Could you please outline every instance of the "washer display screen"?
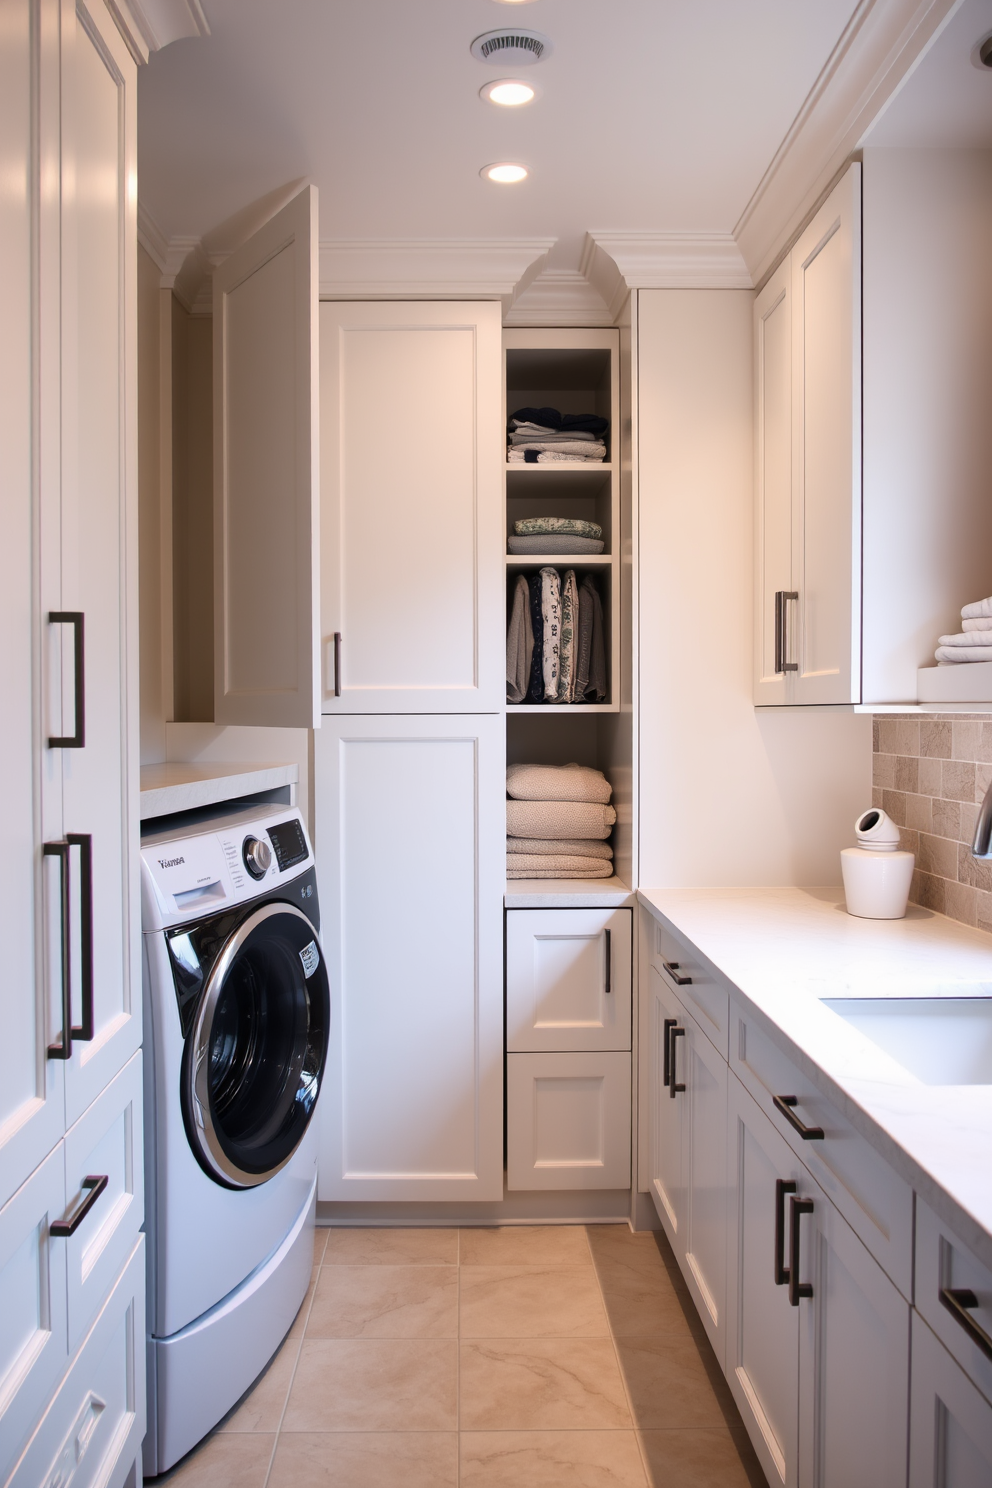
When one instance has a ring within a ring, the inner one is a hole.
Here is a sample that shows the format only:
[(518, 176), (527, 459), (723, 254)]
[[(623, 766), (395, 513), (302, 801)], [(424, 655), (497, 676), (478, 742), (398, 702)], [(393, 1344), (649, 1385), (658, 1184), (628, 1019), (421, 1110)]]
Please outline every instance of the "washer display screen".
[(299, 821), (294, 818), (267, 828), (267, 832), (274, 849), (278, 866), (281, 872), (305, 860), (308, 854), (306, 842)]

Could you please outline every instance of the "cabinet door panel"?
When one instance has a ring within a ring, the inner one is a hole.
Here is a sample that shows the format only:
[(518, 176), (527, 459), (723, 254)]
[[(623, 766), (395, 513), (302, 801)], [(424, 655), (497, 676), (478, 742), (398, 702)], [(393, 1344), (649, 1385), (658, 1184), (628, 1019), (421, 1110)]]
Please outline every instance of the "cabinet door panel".
[(676, 1053), (676, 1078), (686, 1089), (676, 1095), (676, 1102), (684, 1102), (684, 1169), (686, 1176), (687, 1216), (684, 1269), (689, 1287), (722, 1368), (726, 1360), (726, 1248), (728, 1217), (727, 1169), (727, 1065), (688, 1013), (682, 1018), (686, 1032)]
[(68, 1359), (66, 1316), (66, 1273), (65, 1240), (50, 1237), (49, 1224), (62, 1216), (65, 1205), (63, 1148), (60, 1143), (0, 1212), (0, 1464), (0, 1481), (6, 1483), (8, 1472), (64, 1370)]
[(320, 1199), (499, 1199), (502, 1194), (502, 923), (505, 751), (500, 717), (409, 716), (327, 719), (315, 738), (315, 847), (319, 868), (323, 941), (331, 983), (332, 1013), (328, 1070), (321, 1098)]
[(631, 978), (631, 911), (595, 909), (551, 911), (510, 910), (506, 918), (506, 961), (507, 1049), (516, 1051), (621, 1050), (630, 1048)]
[[(135, 276), (134, 241), (135, 108), (134, 64), (106, 10), (91, 13), (63, 5), (62, 608), (85, 615), (85, 747), (61, 749), (65, 832), (89, 838), (92, 848), (93, 1029), (91, 1041), (76, 1041), (66, 1073), (66, 1124), (71, 1124), (140, 1045), (139, 910), (134, 871), (138, 853), (131, 826), (137, 820), (136, 717), (126, 698), (136, 696), (136, 616), (127, 585), (134, 534), (128, 495), (133, 488), (133, 390), (126, 373), (133, 362)], [(73, 1024), (84, 1025), (83, 864), (73, 848), (72, 946)], [(68, 633), (64, 645), (62, 734), (71, 733), (76, 679)]]
[(649, 1042), (648, 1099), (649, 1127), (650, 1189), (654, 1203), (676, 1255), (682, 1258), (686, 1247), (685, 1220), (685, 1180), (683, 1142), (684, 1104), (678, 1098), (672, 1099), (666, 1077), (670, 1026), (682, 1020), (683, 1010), (659, 971), (652, 965), (647, 970), (648, 1002), (646, 1013), (646, 1030)]
[(916, 1312), (912, 1316), (912, 1387), (909, 1488), (985, 1488), (992, 1479), (992, 1404), (982, 1396)]
[[(793, 1182), (800, 1197), (816, 1189), (800, 1163), (738, 1081), (730, 1079), (728, 1092), (730, 1180), (736, 1197), (729, 1236), (727, 1378), (769, 1482), (792, 1488), (798, 1483), (799, 1361), (799, 1309), (790, 1306), (787, 1286), (775, 1280), (777, 1180)], [(788, 1264), (788, 1201), (785, 1197), (785, 1255)]]
[(501, 709), (505, 701), (501, 643), (504, 631), (501, 510), (500, 313), (497, 303), (424, 304), (408, 303), (326, 303), (321, 306), (321, 638), (324, 657), (322, 703), (324, 713), (423, 711), (465, 712)]
[(552, 1054), (522, 1053), (507, 1055), (507, 1186), (509, 1190), (627, 1189), (630, 1185), (631, 1133), (631, 1068), (629, 1052), (598, 1053), (577, 1052)]
[[(790, 677), (778, 667), (776, 639), (776, 593), (792, 592), (792, 482), (792, 295), (791, 260), (787, 258), (756, 298), (754, 309), (755, 358), (756, 625), (754, 667), (754, 700), (756, 704), (780, 704), (790, 700)], [(795, 624), (795, 605), (790, 600), (784, 621)], [(796, 660), (793, 648), (786, 659)]]
[[(59, 610), (57, 535), (43, 529), (41, 491), (34, 460), (34, 441), (42, 438), (40, 401), (32, 398), (37, 337), (32, 305), (32, 278), (43, 267), (32, 231), (32, 199), (36, 199), (39, 163), (32, 149), (32, 115), (39, 106), (39, 92), (58, 63), (51, 5), (39, 11), (26, 0), (6, 4), (0, 39), (0, 127), (8, 186), (0, 195), (0, 247), (7, 285), (3, 335), (0, 339), (0, 442), (4, 465), (4, 495), (0, 505), (0, 550), (16, 559), (6, 563), (0, 593), (0, 695), (4, 700), (4, 720), (0, 735), (0, 769), (3, 779), (18, 786), (5, 792), (4, 850), (0, 858), (0, 935), (4, 947), (3, 1036), (0, 1040), (0, 1206), (4, 1203), (59, 1140), (64, 1125), (63, 1063), (46, 1058), (47, 1044), (57, 1036), (60, 1021), (56, 994), (50, 1001), (44, 954), (44, 863), (40, 850), (43, 837), (61, 838), (60, 753), (46, 748), (47, 734), (57, 732), (44, 692), (55, 653), (56, 634), (42, 622), (47, 610)], [(53, 494), (45, 509), (58, 515), (57, 421), (46, 417), (44, 435), (55, 434), (55, 477), (49, 477), (47, 444), (45, 474)], [(45, 249), (58, 226), (48, 202), (40, 217)], [(58, 145), (46, 116), (40, 144), (46, 154)], [(32, 51), (32, 8), (41, 22), (41, 47)], [(46, 413), (50, 376), (44, 386)]]
[(907, 1468), (909, 1390), (909, 1306), (830, 1202), (820, 1200), (803, 1222), (807, 1227), (802, 1279), (811, 1282), (814, 1295), (800, 1304), (801, 1380), (800, 1456), (802, 1488), (904, 1488)]
[(861, 557), (861, 374), (860, 285), (861, 167), (852, 165), (797, 243), (791, 254), (794, 304), (794, 440), (798, 465), (795, 484), (793, 586), (799, 594), (798, 672), (795, 683), (795, 702), (840, 703), (860, 701)]

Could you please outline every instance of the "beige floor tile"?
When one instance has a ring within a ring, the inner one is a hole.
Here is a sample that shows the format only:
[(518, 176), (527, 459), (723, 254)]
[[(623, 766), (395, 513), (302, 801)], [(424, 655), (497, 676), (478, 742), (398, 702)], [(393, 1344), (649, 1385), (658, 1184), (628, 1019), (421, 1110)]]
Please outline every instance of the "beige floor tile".
[(677, 1337), (686, 1341), (691, 1335), (690, 1325), (669, 1274), (663, 1270), (652, 1275), (633, 1272), (625, 1268), (615, 1269), (601, 1263), (597, 1271), (612, 1331), (615, 1337)]
[(462, 1338), (529, 1338), (609, 1336), (609, 1329), (596, 1274), (592, 1266), (475, 1266), (462, 1268), (460, 1287), (460, 1330)]
[(641, 1432), (641, 1439), (649, 1469), (652, 1488), (768, 1488), (754, 1453), (747, 1449), (747, 1460), (743, 1460), (728, 1430), (721, 1428), (705, 1430), (677, 1429)]
[(627, 1226), (588, 1226), (587, 1233), (596, 1268), (607, 1268), (632, 1275), (655, 1275), (667, 1269), (666, 1260), (652, 1232), (631, 1232)]
[(337, 1431), (444, 1431), (456, 1428), (457, 1372), (457, 1346), (454, 1340), (421, 1339), (401, 1340), (357, 1339), (334, 1340), (305, 1337), (284, 1419), (284, 1430), (302, 1432)]
[(496, 1228), (467, 1228), (460, 1231), (460, 1260), (462, 1265), (588, 1265), (591, 1258), (583, 1226), (556, 1226), (511, 1226)]
[(300, 1349), (300, 1337), (287, 1338), (267, 1368), (241, 1402), (226, 1419), (220, 1428), (221, 1432), (273, 1432), (278, 1430)]
[(611, 1340), (585, 1338), (515, 1341), (486, 1340), (461, 1343), (461, 1374), (460, 1423), (463, 1430), (560, 1430), (629, 1428), (632, 1424)]
[(618, 1339), (617, 1347), (637, 1426), (643, 1430), (683, 1427), (701, 1428), (722, 1427), (727, 1423), (703, 1361), (693, 1341), (681, 1346), (670, 1338), (648, 1339)]
[(320, 1266), (326, 1244), (328, 1232), (327, 1228), (321, 1227), (315, 1227), (314, 1232), (314, 1253), (313, 1257), (315, 1265)]
[(307, 1338), (380, 1337), (384, 1338), (457, 1337), (458, 1315), (458, 1270), (452, 1266), (355, 1266), (333, 1265), (322, 1268), (307, 1328)]
[(320, 1271), (320, 1267), (315, 1265), (311, 1277), (307, 1292), (292, 1324), (289, 1330), (288, 1337), (300, 1337), (303, 1333), (309, 1312)]
[(646, 1481), (635, 1435), (632, 1431), (587, 1431), (507, 1432), (463, 1432), (461, 1436), (461, 1488), (580, 1488), (645, 1488)]
[(332, 1228), (327, 1231), (327, 1242), (322, 1265), (456, 1265), (458, 1258), (458, 1231), (454, 1229), (364, 1229)]
[(403, 1432), (369, 1433), (285, 1433), (280, 1434), (268, 1488), (457, 1488), (457, 1433)]
[(210, 1437), (169, 1472), (155, 1479), (155, 1485), (169, 1484), (169, 1488), (263, 1488), (270, 1463), (273, 1436), (220, 1434)]

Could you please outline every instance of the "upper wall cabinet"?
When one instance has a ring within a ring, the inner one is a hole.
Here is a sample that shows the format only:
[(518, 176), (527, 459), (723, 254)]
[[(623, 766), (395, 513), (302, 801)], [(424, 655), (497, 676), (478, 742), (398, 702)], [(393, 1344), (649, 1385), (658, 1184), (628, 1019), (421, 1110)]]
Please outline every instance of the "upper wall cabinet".
[(502, 431), (500, 304), (496, 303), (334, 302), (320, 306), (321, 574), (321, 707), (324, 713), (498, 712), (505, 704), (501, 501)]
[(756, 474), (756, 617), (754, 703), (758, 704), (848, 704), (861, 701), (861, 166), (852, 165), (755, 301)]
[(215, 720), (219, 724), (312, 726), (319, 722), (317, 618), (318, 488), (317, 425), (317, 190), (308, 186), (216, 270), (213, 283)]

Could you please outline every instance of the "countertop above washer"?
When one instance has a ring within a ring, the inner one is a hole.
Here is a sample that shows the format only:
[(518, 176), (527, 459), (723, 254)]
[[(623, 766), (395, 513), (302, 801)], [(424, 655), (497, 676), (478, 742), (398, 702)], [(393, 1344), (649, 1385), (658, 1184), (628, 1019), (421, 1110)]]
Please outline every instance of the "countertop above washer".
[(232, 799), (286, 786), (297, 786), (299, 779), (299, 766), (295, 763), (271, 764), (165, 762), (140, 766), (140, 820), (144, 820), (199, 808)]

